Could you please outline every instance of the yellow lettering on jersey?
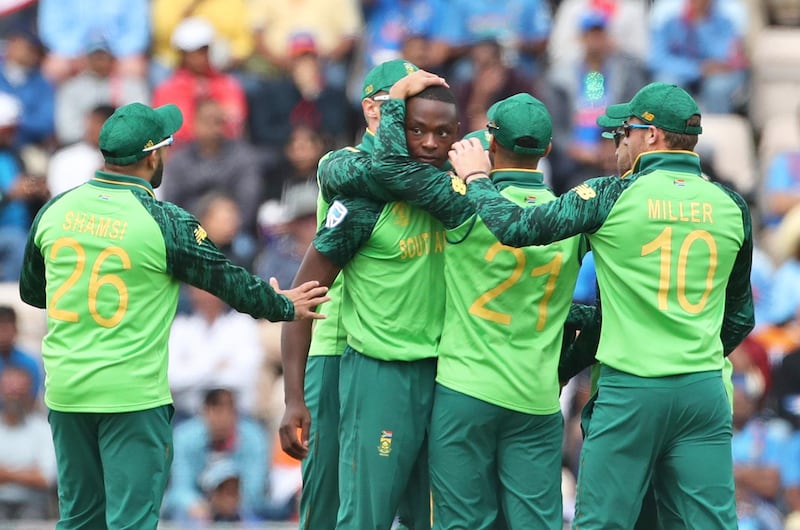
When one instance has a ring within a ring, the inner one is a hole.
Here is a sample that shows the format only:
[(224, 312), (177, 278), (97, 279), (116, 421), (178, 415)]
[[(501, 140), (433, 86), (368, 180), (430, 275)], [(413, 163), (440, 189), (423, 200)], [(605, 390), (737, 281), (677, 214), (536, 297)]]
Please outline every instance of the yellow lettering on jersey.
[(67, 211), (65, 215), (64, 222), (62, 225), (62, 229), (66, 231), (70, 230), (72, 225), (73, 217), (74, 219), (75, 213), (72, 211)]
[(122, 240), (127, 226), (127, 221), (94, 215), (83, 212), (67, 211), (64, 216), (62, 227), (63, 230), (85, 234), (90, 234), (96, 237), (117, 240)]
[(445, 231), (437, 231), (435, 232), (424, 232), (417, 235), (400, 240), (398, 246), (400, 253), (400, 259), (411, 259), (439, 253), (443, 252), (445, 247)]
[(103, 238), (107, 237), (108, 231), (110, 227), (111, 223), (111, 219), (109, 218), (99, 217), (97, 222), (97, 226), (96, 230), (94, 234), (95, 236)]
[(94, 215), (90, 215), (86, 223), (82, 229), (83, 234), (84, 233), (94, 233), (95, 223), (95, 217)]
[(707, 202), (689, 201), (675, 201), (649, 198), (648, 201), (648, 218), (650, 219), (698, 223), (704, 223), (713, 224), (713, 219), (712, 215), (713, 209), (712, 204)]

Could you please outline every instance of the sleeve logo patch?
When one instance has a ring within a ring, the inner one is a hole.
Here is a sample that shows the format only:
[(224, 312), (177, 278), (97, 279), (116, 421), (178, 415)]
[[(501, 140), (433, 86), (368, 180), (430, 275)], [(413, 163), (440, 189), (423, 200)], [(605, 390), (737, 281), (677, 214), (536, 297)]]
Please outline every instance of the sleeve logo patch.
[(587, 184), (581, 184), (572, 189), (581, 199), (586, 200), (592, 199), (592, 198), (596, 197), (596, 191)]
[(461, 195), (465, 195), (467, 191), (466, 185), (462, 179), (455, 175), (451, 175), (451, 186), (454, 192)]
[(343, 222), (348, 213), (348, 209), (344, 204), (337, 200), (335, 200), (331, 205), (327, 213), (325, 224), (325, 228), (334, 228)]
[(195, 229), (193, 233), (196, 241), (198, 245), (203, 243), (202, 242), (208, 238), (207, 233), (203, 227), (198, 225)]

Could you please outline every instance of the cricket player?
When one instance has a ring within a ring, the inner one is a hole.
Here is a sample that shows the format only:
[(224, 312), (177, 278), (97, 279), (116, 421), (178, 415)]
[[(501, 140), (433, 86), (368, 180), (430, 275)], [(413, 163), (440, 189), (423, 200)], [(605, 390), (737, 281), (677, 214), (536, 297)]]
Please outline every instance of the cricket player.
[(456, 143), (449, 158), (468, 187), (468, 195), (489, 229), (503, 242), (512, 246), (549, 243), (580, 233), (588, 234), (596, 258), (598, 281), (603, 300), (601, 337), (596, 358), (602, 363), (597, 395), (581, 457), (574, 528), (585, 530), (632, 528), (648, 484), (653, 479), (657, 496), (676, 506), (683, 523), (702, 529), (736, 529), (736, 521), (731, 446), (731, 413), (722, 378), (723, 359), (754, 327), (750, 280), (752, 233), (748, 206), (737, 193), (702, 178), (698, 156), (692, 151), (702, 130), (699, 108), (689, 94), (675, 85), (654, 82), (640, 90), (630, 102), (609, 106), (598, 124), (613, 127), (621, 120), (624, 139), (634, 161), (631, 175), (624, 179), (613, 177), (592, 179), (539, 208), (523, 209), (499, 195), (488, 178), (488, 164), (476, 141)]
[(39, 212), (29, 233), (19, 291), (24, 302), (47, 310), (47, 332), (41, 345), (46, 374), (45, 397), (57, 458), (60, 518), (57, 530), (123, 528), (155, 530), (172, 459), (172, 402), (167, 377), (167, 340), (176, 305), (181, 280), (211, 292), (235, 308), (258, 318), (281, 320), (322, 317), (310, 309), (328, 300), (323, 294), (328, 290), (315, 282), (284, 292), (233, 264), (220, 253), (195, 218), (173, 204), (157, 201), (153, 190), (161, 183), (164, 151), (183, 122), (180, 110), (172, 104), (153, 109), (138, 102), (119, 108), (102, 126), (99, 142), (105, 165), (89, 182), (53, 198)]
[[(281, 447), (290, 455), (302, 459), (303, 483), (300, 504), (300, 529), (335, 528), (339, 503), (338, 475), (339, 471), (339, 363), (346, 346), (347, 335), (341, 319), (342, 307), (342, 275), (338, 275), (328, 294), (332, 300), (318, 310), (329, 318), (315, 323), (312, 334), (311, 322), (296, 322), (282, 328), (282, 347), (286, 409), (280, 428)], [(391, 60), (374, 67), (364, 78), (362, 89), (362, 109), (367, 127), (361, 142), (354, 148), (346, 148), (327, 154), (319, 163), (318, 180), (326, 180), (328, 175), (340, 173), (363, 175), (363, 179), (370, 179), (372, 170), (371, 156), (383, 98), (387, 96), (388, 90), (397, 80), (417, 70), (416, 66), (404, 60)], [(317, 211), (319, 227), (324, 225), (333, 200), (327, 200), (320, 194)], [(358, 203), (352, 204), (343, 197), (330, 215), (335, 217), (345, 209), (358, 208)], [(370, 230), (354, 233), (353, 248), (360, 248), (370, 235)]]

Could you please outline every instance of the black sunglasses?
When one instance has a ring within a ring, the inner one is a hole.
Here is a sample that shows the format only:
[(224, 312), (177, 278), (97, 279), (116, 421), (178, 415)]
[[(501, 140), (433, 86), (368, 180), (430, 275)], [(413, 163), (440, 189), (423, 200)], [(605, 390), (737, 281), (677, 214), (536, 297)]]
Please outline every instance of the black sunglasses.
[(651, 127), (649, 125), (639, 124), (630, 124), (626, 122), (619, 127), (610, 133), (615, 145), (615, 147), (619, 147), (622, 137), (629, 137), (632, 129), (648, 129)]

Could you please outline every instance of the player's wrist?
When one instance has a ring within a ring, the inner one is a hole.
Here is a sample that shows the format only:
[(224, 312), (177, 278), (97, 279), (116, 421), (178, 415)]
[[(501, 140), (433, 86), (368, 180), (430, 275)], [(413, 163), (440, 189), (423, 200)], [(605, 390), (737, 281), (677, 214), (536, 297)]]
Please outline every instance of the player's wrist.
[(476, 170), (468, 173), (464, 176), (464, 180), (466, 184), (470, 184), (474, 180), (482, 178), (489, 178), (489, 173), (484, 170)]

